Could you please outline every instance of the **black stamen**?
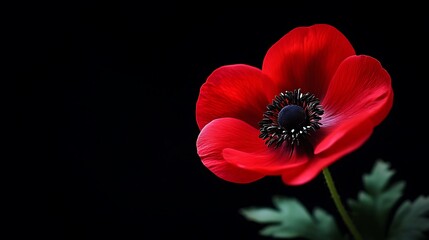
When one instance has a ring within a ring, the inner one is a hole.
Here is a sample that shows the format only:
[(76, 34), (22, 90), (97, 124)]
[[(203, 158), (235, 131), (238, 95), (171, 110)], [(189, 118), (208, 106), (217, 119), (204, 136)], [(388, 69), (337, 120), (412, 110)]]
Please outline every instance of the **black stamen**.
[(281, 93), (273, 99), (272, 104), (267, 106), (267, 110), (263, 115), (263, 119), (259, 122), (260, 128), (260, 133), (259, 137), (265, 140), (267, 145), (277, 147), (281, 146), (284, 142), (293, 148), (310, 135), (310, 132), (313, 132), (320, 128), (321, 123), (319, 121), (324, 112), (319, 100), (313, 94), (307, 93), (303, 94), (300, 89), (296, 89), (293, 91), (286, 91)]

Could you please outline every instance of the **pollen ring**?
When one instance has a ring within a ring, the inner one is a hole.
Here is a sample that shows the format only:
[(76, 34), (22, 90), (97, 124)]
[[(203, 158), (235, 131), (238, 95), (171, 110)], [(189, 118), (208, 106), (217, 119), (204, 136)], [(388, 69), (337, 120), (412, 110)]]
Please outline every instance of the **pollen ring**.
[(321, 124), (320, 121), (324, 111), (320, 104), (320, 100), (310, 93), (302, 93), (300, 89), (294, 89), (296, 90), (282, 92), (273, 99), (272, 103), (267, 106), (267, 111), (263, 114), (263, 118), (259, 123), (260, 129), (260, 133), (259, 137), (265, 140), (266, 145), (277, 148), (284, 143), (288, 146), (293, 148), (297, 146), (313, 132), (320, 128)]

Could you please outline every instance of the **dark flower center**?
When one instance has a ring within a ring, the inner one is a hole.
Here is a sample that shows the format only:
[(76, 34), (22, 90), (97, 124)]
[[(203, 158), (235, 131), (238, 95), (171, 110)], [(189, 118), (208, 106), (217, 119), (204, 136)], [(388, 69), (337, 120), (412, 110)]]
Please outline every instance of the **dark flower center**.
[(301, 106), (293, 105), (288, 105), (284, 107), (283, 107), (278, 114), (278, 122), (280, 126), (286, 129), (290, 129), (299, 128), (301, 124), (305, 123), (306, 118), (306, 114), (304, 110)]
[(320, 104), (320, 100), (310, 93), (302, 93), (300, 89), (296, 89), (293, 91), (286, 91), (281, 93), (273, 99), (272, 104), (267, 105), (267, 111), (263, 114), (263, 118), (259, 123), (260, 129), (260, 133), (259, 137), (265, 140), (268, 146), (273, 146), (276, 148), (280, 146), (284, 143), (292, 148), (298, 145), (303, 141), (313, 132), (320, 128), (321, 123), (319, 122), (324, 112)]

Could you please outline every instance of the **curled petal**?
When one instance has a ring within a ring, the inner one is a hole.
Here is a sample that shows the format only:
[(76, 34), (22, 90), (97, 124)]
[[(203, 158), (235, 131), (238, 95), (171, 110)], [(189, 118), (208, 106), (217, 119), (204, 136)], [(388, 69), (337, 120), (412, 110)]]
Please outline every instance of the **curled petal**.
[[(240, 171), (249, 171), (255, 173), (262, 173), (262, 175), (278, 175), (285, 171), (293, 171), (294, 168), (303, 164), (308, 161), (308, 155), (297, 152), (290, 153), (286, 148), (280, 148), (276, 149), (267, 147), (262, 139), (258, 138), (259, 131), (241, 120), (230, 118), (216, 119), (204, 127), (197, 144), (199, 154), (204, 164), (208, 161), (212, 164), (213, 161), (227, 165), (234, 166), (234, 178), (238, 167)], [(216, 174), (217, 170), (212, 167), (211, 170)], [(206, 138), (208, 135), (210, 139)]]
[(223, 151), (223, 155), (226, 161), (245, 169), (266, 173), (268, 175), (278, 175), (286, 171), (293, 171), (294, 168), (303, 164), (308, 161), (308, 156), (304, 154), (299, 154), (295, 152), (290, 153), (290, 151), (285, 148), (274, 149), (260, 146), (262, 147), (256, 151), (248, 152), (228, 148)]
[(385, 69), (381, 66), (380, 62), (373, 58), (364, 55), (352, 56), (346, 59), (339, 67), (332, 80), (331, 84), (328, 89), (325, 97), (322, 101), (325, 111), (325, 115), (321, 122), (326, 126), (329, 126), (341, 123), (344, 119), (353, 118), (359, 118), (363, 115), (370, 120), (369, 124), (373, 127), (379, 124), (388, 115), (393, 103), (393, 90), (391, 84), (391, 78)]
[(226, 148), (241, 148), (250, 149), (255, 146), (257, 147), (259, 141), (251, 141), (246, 137), (251, 136), (252, 138), (256, 130), (244, 122), (233, 118), (221, 118), (212, 121), (203, 127), (199, 135), (197, 141), (197, 152), (201, 159), (204, 165), (216, 175), (225, 180), (237, 183), (247, 183), (255, 181), (265, 176), (265, 174), (241, 168), (224, 160), (222, 151)]

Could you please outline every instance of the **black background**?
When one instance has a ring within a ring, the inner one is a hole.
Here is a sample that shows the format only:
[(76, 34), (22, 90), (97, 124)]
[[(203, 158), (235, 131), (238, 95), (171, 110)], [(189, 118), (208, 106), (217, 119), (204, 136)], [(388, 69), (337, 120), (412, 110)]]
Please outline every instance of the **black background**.
[(270, 206), (272, 196), (281, 195), (299, 198), (308, 208), (323, 207), (338, 217), (321, 175), (303, 186), (285, 186), (278, 177), (268, 177), (254, 183), (242, 185), (226, 182), (216, 177), (202, 165), (196, 153), (195, 142), (199, 132), (195, 119), (195, 105), (200, 87), (213, 70), (223, 65), (241, 63), (260, 67), (265, 53), (270, 46), (293, 28), (318, 23), (328, 23), (338, 28), (350, 41), (358, 54), (367, 54), (380, 60), (391, 76), (395, 97), (393, 109), (385, 121), (375, 129), (373, 136), (362, 147), (331, 166), (331, 172), (343, 199), (355, 197), (361, 186), (361, 175), (369, 170), (376, 159), (381, 158), (389, 162), (396, 171), (394, 178), (408, 181), (404, 194), (410, 199), (429, 194), (427, 167), (427, 90), (428, 22), (428, 16), (420, 5), (375, 6), (361, 2), (333, 5), (306, 3), (293, 5), (289, 3), (239, 4), (208, 2), (187, 4), (182, 2), (136, 3), (119, 1), (115, 3), (108, 2), (15, 4), (5, 22), (8, 55), (6, 68), (12, 72), (12, 92), (15, 97), (4, 103), (13, 108), (13, 120), (19, 127), (9, 142), (16, 143), (18, 147), (10, 161), (16, 171), (5, 181), (12, 191), (13, 205), (5, 206), (13, 213), (7, 221), (17, 227), (12, 234), (18, 239), (24, 235), (44, 239), (170, 239), (174, 238), (201, 239), (268, 239), (258, 235), (260, 225), (245, 220), (237, 211), (241, 208), (251, 206)]

